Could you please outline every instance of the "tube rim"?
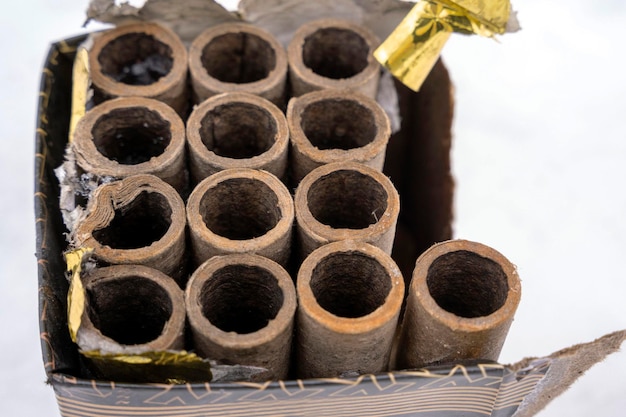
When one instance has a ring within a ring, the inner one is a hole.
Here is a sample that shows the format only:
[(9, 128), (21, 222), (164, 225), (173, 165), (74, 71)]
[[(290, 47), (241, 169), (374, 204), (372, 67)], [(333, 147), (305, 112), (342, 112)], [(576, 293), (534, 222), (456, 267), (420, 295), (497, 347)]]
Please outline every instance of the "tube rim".
[[(186, 133), (188, 145), (193, 156), (201, 159), (202, 163), (213, 167), (219, 170), (234, 168), (244, 168), (259, 169), (277, 159), (286, 152), (289, 141), (289, 131), (287, 121), (284, 115), (277, 106), (270, 101), (260, 96), (244, 92), (227, 92), (210, 97), (194, 108), (187, 121)], [(240, 159), (221, 156), (206, 147), (202, 141), (199, 130), (202, 120), (208, 112), (221, 105), (238, 103), (249, 104), (268, 113), (276, 123), (276, 130), (275, 141), (269, 149), (262, 153), (253, 157)], [(271, 172), (279, 177), (280, 173)]]
[[(296, 301), (296, 291), (291, 278), (284, 268), (276, 262), (266, 257), (250, 253), (235, 253), (237, 254), (220, 255), (210, 258), (197, 268), (189, 279), (185, 292), (185, 303), (188, 319), (193, 328), (204, 328), (210, 331), (212, 341), (226, 348), (239, 350), (252, 348), (270, 342), (293, 326), (293, 320), (297, 306)], [(208, 320), (202, 313), (202, 306), (200, 302), (201, 291), (206, 281), (212, 278), (212, 274), (229, 265), (243, 265), (263, 268), (276, 278), (277, 283), (283, 294), (283, 303), (274, 319), (268, 321), (268, 325), (261, 329), (251, 333), (243, 334), (223, 331)]]
[[(391, 257), (379, 248), (363, 242), (348, 240), (343, 240), (322, 246), (311, 253), (303, 262), (298, 273), (296, 285), (296, 290), (298, 297), (298, 308), (301, 313), (305, 314), (320, 325), (334, 332), (348, 334), (356, 334), (365, 333), (384, 326), (398, 314), (404, 298), (404, 282), (401, 272)], [(319, 262), (331, 254), (357, 252), (375, 260), (385, 269), (391, 281), (391, 288), (385, 299), (384, 303), (369, 314), (355, 318), (349, 318), (338, 316), (326, 310), (320, 306), (310, 286), (311, 277), (314, 269)]]
[[(191, 79), (202, 84), (206, 88), (217, 93), (228, 92), (247, 92), (256, 95), (263, 96), (264, 93), (272, 91), (284, 83), (288, 67), (287, 54), (283, 47), (273, 35), (265, 30), (248, 23), (231, 23), (218, 24), (205, 30), (193, 40), (189, 48), (188, 65)], [(208, 74), (201, 61), (203, 50), (210, 39), (223, 35), (244, 32), (260, 38), (269, 44), (276, 54), (276, 65), (269, 73), (267, 77), (257, 81), (246, 83), (236, 83), (224, 82)]]
[[(180, 160), (184, 163), (185, 157), (185, 124), (173, 108), (162, 102), (154, 99), (143, 97), (120, 97), (103, 102), (89, 110), (80, 120), (75, 130), (72, 145), (76, 150), (77, 162), (88, 172), (101, 176), (109, 176), (123, 178), (133, 175), (148, 174), (158, 176), (161, 171), (169, 169)], [(122, 164), (103, 155), (96, 147), (93, 139), (92, 130), (100, 118), (115, 110), (133, 107), (142, 107), (159, 114), (162, 119), (170, 124), (171, 139), (169, 144), (161, 154), (141, 163), (135, 164)]]
[[(291, 233), (294, 217), (294, 211), (293, 201), (287, 187), (274, 175), (266, 171), (244, 168), (233, 168), (221, 171), (206, 178), (196, 186), (189, 197), (186, 208), (187, 220), (190, 225), (205, 225), (201, 228), (192, 228), (191, 233), (197, 234), (204, 242), (212, 242), (226, 253), (232, 253), (255, 252), (262, 248), (266, 248), (280, 241), (287, 234)], [(262, 236), (244, 240), (234, 240), (219, 235), (207, 228), (200, 212), (200, 205), (202, 198), (213, 186), (230, 179), (249, 179), (263, 182), (277, 195), (278, 207), (282, 215), (276, 225)]]
[[(355, 162), (337, 162), (323, 165), (310, 172), (300, 183), (295, 193), (294, 202), (296, 209), (295, 216), (297, 224), (306, 233), (318, 239), (323, 239), (326, 243), (341, 240), (360, 240), (372, 243), (396, 226), (400, 202), (398, 193), (390, 179), (380, 172), (368, 166)], [(355, 171), (364, 175), (371, 177), (382, 186), (387, 195), (387, 206), (377, 222), (363, 229), (334, 228), (321, 222), (314, 217), (308, 205), (308, 194), (311, 187), (318, 179), (337, 171)]]
[[(432, 246), (418, 258), (412, 277), (410, 290), (417, 299), (419, 303), (433, 319), (456, 331), (471, 333), (483, 331), (487, 328), (498, 327), (510, 321), (518, 306), (521, 296), (521, 282), (518, 275), (516, 266), (499, 252), (492, 248), (481, 243), (458, 239), (441, 242)], [(493, 261), (501, 267), (507, 279), (507, 283), (509, 288), (505, 302), (502, 306), (489, 315), (470, 318), (459, 316), (440, 307), (430, 293), (427, 282), (428, 271), (432, 263), (440, 256), (457, 251), (468, 251)]]
[[(89, 54), (89, 62), (91, 77), (94, 85), (108, 93), (117, 96), (133, 96), (156, 97), (166, 93), (176, 87), (181, 79), (186, 80), (188, 60), (187, 49), (176, 33), (164, 26), (149, 22), (143, 22), (120, 26), (105, 32), (95, 39), (93, 46)], [(149, 85), (131, 85), (116, 81), (103, 73), (98, 58), (102, 50), (108, 43), (116, 38), (133, 33), (144, 33), (169, 46), (172, 50), (173, 67), (166, 75)]]

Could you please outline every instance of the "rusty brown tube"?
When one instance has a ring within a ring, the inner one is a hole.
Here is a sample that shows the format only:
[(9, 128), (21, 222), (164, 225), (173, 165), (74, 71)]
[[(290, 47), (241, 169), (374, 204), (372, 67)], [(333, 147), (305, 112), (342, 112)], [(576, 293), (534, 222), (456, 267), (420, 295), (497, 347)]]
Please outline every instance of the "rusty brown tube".
[(383, 167), (387, 145), (391, 133), (389, 120), (383, 109), (373, 100), (360, 94), (343, 90), (321, 90), (290, 100), (287, 111), (287, 119), (289, 127), (292, 150), (291, 161), (292, 179), (296, 185), (304, 176), (317, 167), (331, 162), (350, 161), (360, 162), (381, 171)]
[(294, 198), (297, 234), (301, 260), (315, 249), (327, 243), (346, 239), (366, 242), (381, 248), (386, 254), (391, 254), (400, 206), (398, 194), (388, 177), (376, 170), (358, 163), (350, 162), (329, 164), (319, 167), (306, 176), (297, 189)]
[(304, 24), (294, 35), (287, 48), (292, 96), (298, 96), (313, 91), (323, 89), (347, 89), (359, 92), (371, 98), (375, 98), (377, 93), (380, 70), (380, 66), (374, 58), (373, 53), (380, 41), (369, 29), (348, 21), (333, 19), (323, 19)]
[(242, 168), (221, 171), (203, 180), (192, 192), (187, 203), (187, 220), (189, 227), (191, 245), (195, 264), (199, 265), (213, 256), (236, 253), (254, 253), (270, 258), (283, 266), (287, 265), (291, 248), (291, 234), (294, 216), (293, 200), (286, 186), (275, 176), (265, 171)]
[(521, 291), (520, 281), (515, 266), (496, 250), (482, 244), (463, 240), (453, 240), (434, 245), (420, 256), (417, 260), (409, 290), (406, 311), (403, 318), (397, 352), (397, 367), (403, 369), (460, 361), (468, 359), (497, 360), (520, 299)]
[(73, 136), (72, 145), (78, 166), (86, 172), (103, 177), (125, 178), (132, 175), (143, 174), (151, 174), (160, 178), (182, 193), (187, 186), (187, 176), (185, 150), (185, 127), (183, 122), (173, 109), (165, 104), (156, 100), (139, 97), (129, 97), (110, 100), (96, 106), (85, 114), (78, 123)]
[(398, 268), (392, 258), (378, 248), (362, 242), (342, 241), (328, 244), (314, 251), (303, 263), (298, 273), (297, 282), (298, 305), (297, 320), (298, 326), (296, 346), (297, 373), (300, 378), (323, 377), (332, 377), (353, 373), (374, 373), (386, 370), (404, 294), (404, 281)]
[(213, 257), (201, 265), (190, 278), (186, 291), (186, 307), (195, 347), (201, 356), (226, 364), (236, 364), (266, 368), (268, 372), (256, 376), (265, 379), (284, 379), (288, 376), (296, 302), (295, 288), (291, 276), (279, 265), (270, 259), (252, 254), (232, 254)]
[(287, 56), (283, 47), (269, 32), (246, 23), (229, 23), (211, 27), (199, 35), (192, 43), (189, 50), (189, 67), (195, 103), (198, 103), (216, 94), (227, 92), (246, 92), (261, 96), (282, 108), (286, 99)]
[(96, 189), (87, 206), (87, 216), (78, 224), (74, 233), (74, 239), (77, 246), (93, 248), (95, 258), (106, 264), (134, 264), (152, 267), (175, 279), (182, 288), (185, 284), (185, 232), (186, 224), (184, 203), (175, 189), (155, 176), (149, 175), (135, 175), (122, 180), (103, 185)]
[(184, 115), (188, 106), (187, 81), (188, 58), (185, 46), (175, 33), (169, 29), (154, 23), (138, 23), (119, 26), (96, 35), (89, 53), (90, 76), (95, 90), (95, 98), (97, 103), (110, 98), (136, 96), (151, 98), (164, 102), (176, 110), (180, 115)]
[(219, 171), (230, 168), (249, 168), (265, 170), (284, 180), (287, 164), (289, 137), (288, 127), (284, 114), (275, 105), (261, 97), (246, 93), (224, 93), (207, 99), (195, 108), (187, 122), (187, 141), (189, 148), (189, 160), (191, 175), (194, 183), (198, 183), (205, 178)]
[[(92, 270), (82, 278), (85, 291), (85, 306), (77, 336), (77, 344), (82, 351), (98, 351), (102, 354), (139, 355), (143, 353), (184, 349), (185, 312), (183, 292), (171, 278), (155, 269), (139, 265), (115, 265)], [(115, 366), (115, 362), (93, 360), (92, 364), (103, 378), (125, 381), (136, 380), (143, 378), (127, 365)]]

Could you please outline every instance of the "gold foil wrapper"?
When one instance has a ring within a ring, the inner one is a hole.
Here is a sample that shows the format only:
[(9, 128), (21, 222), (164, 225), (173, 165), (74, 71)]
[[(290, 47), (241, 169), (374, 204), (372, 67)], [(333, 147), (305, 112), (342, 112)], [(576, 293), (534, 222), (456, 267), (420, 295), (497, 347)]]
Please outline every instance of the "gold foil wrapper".
[(89, 70), (89, 61), (87, 49), (79, 46), (73, 67), (72, 90), (71, 115), (69, 127), (69, 133), (68, 142), (72, 142), (74, 132), (75, 128), (79, 121), (86, 114), (86, 105), (89, 98), (90, 79)]
[(418, 91), (438, 58), (442, 49), (451, 33), (474, 34), (492, 38), (496, 35), (505, 33), (510, 14), (511, 6), (509, 0), (420, 0), (411, 10), (397, 27), (374, 53), (375, 58), (397, 78), (414, 91)]

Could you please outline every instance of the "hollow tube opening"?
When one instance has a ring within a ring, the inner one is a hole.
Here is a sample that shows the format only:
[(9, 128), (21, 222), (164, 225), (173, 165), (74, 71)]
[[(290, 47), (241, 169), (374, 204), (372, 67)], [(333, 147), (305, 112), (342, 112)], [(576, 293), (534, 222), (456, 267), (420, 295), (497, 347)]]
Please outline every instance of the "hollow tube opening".
[(134, 249), (146, 247), (159, 240), (166, 234), (172, 222), (172, 210), (164, 196), (158, 193), (142, 191), (130, 204), (116, 209), (112, 221), (105, 227), (92, 232), (93, 237), (101, 244), (116, 249)]
[(170, 72), (173, 66), (173, 51), (168, 45), (145, 33), (127, 33), (112, 40), (103, 47), (98, 56), (98, 60), (103, 74), (118, 82), (130, 85), (151, 85)]
[(367, 67), (369, 50), (367, 42), (358, 34), (348, 29), (334, 28), (322, 28), (305, 38), (302, 53), (303, 63), (315, 73), (321, 76), (333, 79), (345, 79), (356, 75)]
[(271, 320), (275, 319), (284, 301), (284, 295), (275, 277), (267, 270), (258, 266), (242, 265), (228, 265), (214, 272), (213, 276), (205, 282), (200, 293), (200, 300), (203, 314), (213, 325), (226, 332), (235, 332), (239, 334), (249, 334), (265, 328)]
[(237, 159), (249, 158), (260, 155), (270, 149), (276, 141), (277, 129), (276, 122), (266, 110), (250, 104), (235, 102), (218, 106), (206, 113), (202, 119), (199, 133), (203, 144), (211, 151), (220, 156)]
[(139, 276), (128, 276), (119, 279), (99, 282), (89, 287), (86, 292), (89, 318), (96, 328), (104, 335), (124, 345), (130, 345), (145, 344), (159, 337), (172, 314), (173, 309), (172, 302), (167, 292), (155, 282)]
[(321, 177), (311, 184), (307, 196), (309, 209), (314, 218), (321, 223), (336, 229), (342, 228), (353, 229), (363, 229), (378, 222), (380, 218), (387, 209), (388, 196), (383, 186), (370, 176), (351, 170), (338, 170)]
[(91, 132), (96, 149), (105, 157), (124, 165), (134, 165), (149, 161), (151, 158), (159, 156), (164, 153), (171, 141), (170, 122), (164, 119), (156, 112), (143, 107), (130, 107), (121, 109), (115, 109), (101, 116), (94, 124)]
[(274, 228), (281, 219), (282, 214), (278, 204), (278, 198), (273, 190), (267, 185), (259, 180), (244, 178), (233, 178), (221, 182), (211, 188), (202, 196), (199, 209), (203, 220), (208, 229), (220, 236), (233, 240), (245, 240), (260, 237)]
[(276, 53), (268, 42), (260, 37), (250, 33), (240, 32), (238, 33), (229, 33), (215, 37), (203, 48), (201, 56), (201, 63), (210, 76), (222, 82), (241, 84), (256, 82), (268, 77), (270, 73), (276, 66)]
[(386, 270), (376, 259), (358, 252), (344, 252), (331, 254), (322, 259), (316, 266), (311, 274), (310, 287), (319, 305), (328, 312), (341, 317), (352, 318), (362, 317), (371, 313), (384, 304), (387, 297), (391, 290), (391, 280)]
[(320, 150), (333, 149), (348, 150), (365, 146), (375, 140), (377, 131), (374, 114), (370, 109), (353, 100), (343, 99), (325, 99), (310, 104), (303, 110), (301, 118), (301, 126), (304, 133), (311, 144)]
[(507, 277), (501, 266), (494, 261), (469, 251), (461, 250), (441, 255), (433, 261), (428, 270), (426, 279), (429, 292), (438, 305), (445, 310), (458, 316), (468, 318), (475, 318), (489, 315), (495, 312), (505, 304), (509, 289)]

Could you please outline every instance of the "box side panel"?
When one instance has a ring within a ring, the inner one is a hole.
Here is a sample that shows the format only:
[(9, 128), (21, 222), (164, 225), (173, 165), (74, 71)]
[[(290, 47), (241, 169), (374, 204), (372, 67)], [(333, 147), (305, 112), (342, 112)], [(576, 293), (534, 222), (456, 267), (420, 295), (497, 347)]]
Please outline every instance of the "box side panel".
[(73, 60), (77, 45), (84, 40), (83, 36), (59, 42), (51, 45), (42, 74), (39, 102), (36, 134), (35, 181), (36, 251), (38, 266), (40, 326), (40, 334), (44, 364), (48, 375), (56, 371), (74, 374), (78, 369), (78, 356), (76, 348), (69, 338), (66, 316), (67, 302), (66, 297), (68, 285), (64, 275), (64, 263), (62, 255), (65, 248), (64, 229), (58, 204), (59, 198), (58, 184), (53, 170), (62, 163), (67, 139), (70, 114), (71, 81)]
[[(273, 382), (260, 384), (244, 383), (166, 385), (136, 384), (132, 385), (90, 381), (55, 375), (53, 381), (62, 416), (88, 416), (92, 417), (116, 415), (153, 417), (160, 416), (268, 416), (272, 415), (291, 416), (371, 416), (474, 417), (491, 415), (505, 374), (505, 367), (495, 364), (463, 365), (435, 369), (362, 376), (356, 378)], [(510, 414), (497, 414), (502, 417)]]
[(401, 209), (393, 255), (401, 270), (408, 285), (417, 257), (435, 243), (452, 238), (453, 203), (454, 183), (451, 171), (450, 153), (452, 137), (451, 133), (454, 107), (453, 88), (448, 72), (440, 59), (434, 67), (422, 86), (419, 92), (415, 93), (396, 81), (402, 120), (402, 129), (391, 138), (388, 148), (384, 172), (389, 175), (400, 193)]

